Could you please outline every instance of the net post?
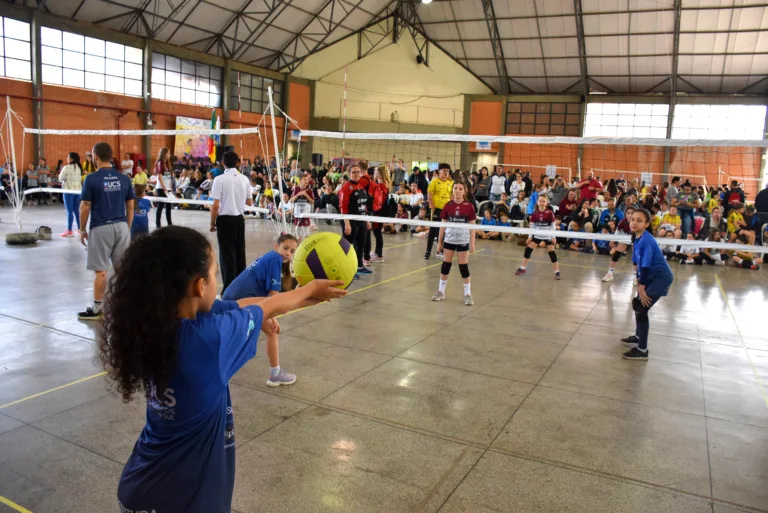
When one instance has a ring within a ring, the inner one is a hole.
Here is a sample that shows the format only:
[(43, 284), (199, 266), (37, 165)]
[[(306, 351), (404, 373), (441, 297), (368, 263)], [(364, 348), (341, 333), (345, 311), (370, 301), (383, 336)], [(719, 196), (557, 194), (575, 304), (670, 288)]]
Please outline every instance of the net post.
[[(280, 195), (280, 201), (283, 202), (283, 177), (282, 164), (280, 160), (279, 148), (276, 129), (275, 120), (273, 95), (273, 91), (271, 86), (268, 87), (269, 108), (271, 123), (271, 130), (272, 132), (278, 178), (278, 184)], [(284, 215), (282, 218), (283, 231), (287, 233), (287, 224)]]
[(10, 96), (6, 96), (6, 102), (7, 108), (5, 116), (8, 126), (9, 140), (11, 153), (12, 169), (9, 174), (12, 181), (12, 189), (14, 213), (15, 222), (20, 233), (22, 229), (22, 225), (20, 215), (22, 198), (20, 188), (20, 183), (17, 166), (13, 128), (13, 118), (11, 106)]

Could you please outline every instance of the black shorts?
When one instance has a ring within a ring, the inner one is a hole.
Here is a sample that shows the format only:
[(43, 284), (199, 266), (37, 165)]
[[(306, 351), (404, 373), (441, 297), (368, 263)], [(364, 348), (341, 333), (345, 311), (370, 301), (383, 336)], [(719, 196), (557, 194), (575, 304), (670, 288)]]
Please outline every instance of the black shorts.
[(551, 239), (541, 239), (536, 237), (532, 237), (532, 242), (538, 246), (539, 245), (543, 242), (547, 245), (553, 245), (556, 243)]
[(444, 250), (460, 252), (468, 252), (470, 248), (468, 244), (455, 244), (447, 242), (444, 242), (443, 247)]

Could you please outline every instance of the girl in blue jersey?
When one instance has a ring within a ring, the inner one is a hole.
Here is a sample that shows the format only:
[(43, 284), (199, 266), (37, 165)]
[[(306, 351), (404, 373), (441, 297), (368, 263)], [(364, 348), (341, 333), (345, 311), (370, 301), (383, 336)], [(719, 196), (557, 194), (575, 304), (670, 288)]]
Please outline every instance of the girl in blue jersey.
[[(231, 282), (223, 294), (222, 300), (236, 301), (248, 298), (261, 297), (270, 297), (278, 294), (283, 289), (292, 290), (290, 265), (298, 245), (298, 241), (293, 235), (285, 233), (279, 236), (273, 250), (267, 253), (255, 261)], [(296, 380), (296, 375), (288, 373), (281, 369), (279, 362), (279, 346), (278, 337), (279, 331), (265, 330), (267, 353), (270, 365), (270, 374), (266, 385), (273, 387), (293, 384)], [(288, 282), (286, 287), (282, 286), (283, 282)]]
[(229, 513), (231, 509), (235, 470), (235, 442), (233, 412), (228, 383), (230, 378), (256, 354), (258, 331), (280, 330), (274, 317), (288, 311), (344, 296), (343, 282), (316, 280), (304, 287), (272, 297), (217, 302), (217, 259), (207, 239), (198, 231), (172, 225), (135, 240), (126, 251), (112, 279), (104, 304), (103, 328), (98, 339), (101, 361), (126, 403), (136, 392), (144, 392), (147, 400), (146, 424), (122, 473), (117, 493), (121, 511), (154, 511), (168, 513)]
[(633, 262), (637, 267), (638, 293), (632, 302), (636, 320), (636, 333), (631, 336), (621, 340), (632, 348), (623, 354), (624, 359), (644, 361), (648, 359), (649, 310), (658, 302), (661, 297), (666, 296), (673, 279), (673, 275), (665, 258), (655, 239), (648, 229), (651, 223), (651, 215), (646, 209), (636, 209), (630, 219), (630, 228), (634, 236), (633, 257)]

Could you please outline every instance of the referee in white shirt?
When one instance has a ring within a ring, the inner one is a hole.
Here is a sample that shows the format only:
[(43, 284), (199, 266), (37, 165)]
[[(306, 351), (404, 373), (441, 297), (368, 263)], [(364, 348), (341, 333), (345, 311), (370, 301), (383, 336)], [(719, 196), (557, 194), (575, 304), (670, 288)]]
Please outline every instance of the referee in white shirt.
[(210, 231), (216, 231), (219, 248), (220, 267), (223, 281), (222, 294), (233, 280), (246, 268), (245, 235), (245, 225), (243, 216), (246, 205), (252, 206), (252, 199), (249, 179), (238, 171), (239, 163), (239, 156), (233, 151), (226, 151), (221, 159), (226, 171), (214, 179), (210, 194), (214, 202), (211, 208), (211, 220)]

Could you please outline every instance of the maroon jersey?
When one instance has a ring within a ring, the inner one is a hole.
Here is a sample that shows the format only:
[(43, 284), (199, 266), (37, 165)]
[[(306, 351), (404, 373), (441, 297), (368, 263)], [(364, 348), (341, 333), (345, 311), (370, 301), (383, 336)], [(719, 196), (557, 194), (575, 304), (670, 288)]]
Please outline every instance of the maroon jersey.
[[(468, 202), (456, 203), (450, 200), (443, 208), (440, 214), (440, 219), (452, 223), (461, 223), (465, 224), (476, 220), (476, 215), (474, 207)], [(469, 229), (446, 228), (445, 233), (444, 242), (459, 245), (465, 245), (470, 243), (471, 235)]]
[[(305, 195), (301, 194), (303, 195), (296, 197), (295, 203), (306, 203), (310, 202)], [(302, 191), (301, 187), (297, 186), (292, 189), (292, 196), (296, 196), (296, 195), (301, 193)], [(309, 186), (306, 190), (309, 194), (314, 202), (314, 192)]]
[(534, 213), (530, 216), (529, 221), (532, 228), (543, 229), (552, 229), (552, 226), (555, 222), (555, 218), (554, 213), (550, 210), (541, 211), (537, 209)]

